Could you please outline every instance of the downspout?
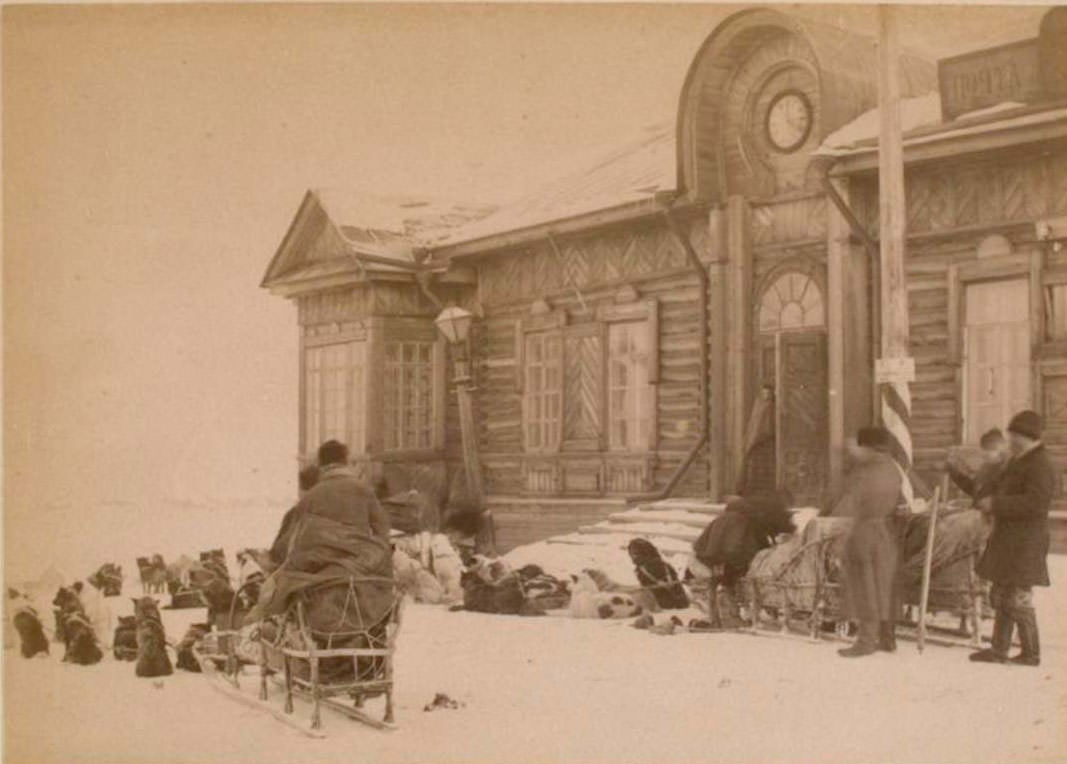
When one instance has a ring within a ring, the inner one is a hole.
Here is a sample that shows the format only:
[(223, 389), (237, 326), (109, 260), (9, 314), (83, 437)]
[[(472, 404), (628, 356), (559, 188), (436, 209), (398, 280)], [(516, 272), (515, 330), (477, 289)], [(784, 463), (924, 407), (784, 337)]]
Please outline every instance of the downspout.
[(699, 391), (701, 433), (697, 441), (688, 452), (662, 489), (649, 493), (626, 496), (626, 502), (658, 501), (669, 497), (708, 441), (709, 431), (710, 408), (708, 398), (709, 352), (708, 343), (708, 305), (709, 279), (707, 271), (678, 222), (672, 215), (671, 207), (665, 205), (662, 212), (665, 221), (673, 236), (683, 249), (700, 283), (700, 291), (699, 298), (701, 319), (699, 323), (699, 360), (700, 364)]
[[(821, 176), (821, 185), (836, 208), (848, 223), (852, 232), (864, 245), (869, 257), (870, 265), (870, 276), (868, 280), (868, 305), (875, 306), (880, 304), (879, 294), (880, 252), (879, 246), (869, 234), (852, 210), (837, 191), (829, 177), (834, 166), (839, 160), (838, 156), (826, 163)], [(873, 352), (880, 333), (881, 316), (879, 310), (872, 310), (871, 314), (869, 342)]]

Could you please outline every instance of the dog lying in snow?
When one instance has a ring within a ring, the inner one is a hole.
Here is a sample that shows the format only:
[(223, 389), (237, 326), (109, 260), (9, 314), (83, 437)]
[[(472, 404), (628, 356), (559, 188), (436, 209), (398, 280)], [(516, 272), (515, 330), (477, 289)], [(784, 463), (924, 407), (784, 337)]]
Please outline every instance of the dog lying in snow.
[(622, 593), (629, 595), (646, 612), (659, 612), (660, 607), (653, 593), (638, 586), (627, 586), (616, 582), (600, 569), (586, 569), (582, 571), (590, 576), (596, 584), (599, 590), (603, 592)]
[(134, 674), (139, 677), (155, 677), (173, 674), (173, 668), (165, 646), (165, 632), (156, 600), (148, 596), (133, 599), (136, 623), (137, 653), (137, 661)]
[(52, 602), (58, 612), (58, 623), (61, 624), (65, 647), (63, 661), (83, 665), (92, 665), (98, 663), (103, 657), (92, 626), (83, 609), (82, 603), (74, 589), (61, 586)]
[(8, 588), (9, 601), (8, 606), (12, 614), (12, 623), (19, 635), (21, 646), (21, 653), (24, 658), (31, 658), (38, 654), (49, 655), (49, 644), (44, 632), (42, 624), (37, 612), (27, 597), (17, 590)]
[(572, 575), (571, 596), (569, 610), (571, 617), (580, 618), (627, 618), (642, 614), (643, 607), (635, 601), (631, 595), (623, 592), (600, 591), (596, 583), (589, 573), (584, 571), (580, 574)]
[(658, 549), (649, 540), (642, 538), (634, 538), (629, 542), (627, 550), (635, 567), (635, 573), (641, 586), (652, 594), (659, 606), (664, 609), (683, 609), (689, 607), (689, 598), (684, 588), (678, 581), (677, 573), (671, 565), (664, 561)]

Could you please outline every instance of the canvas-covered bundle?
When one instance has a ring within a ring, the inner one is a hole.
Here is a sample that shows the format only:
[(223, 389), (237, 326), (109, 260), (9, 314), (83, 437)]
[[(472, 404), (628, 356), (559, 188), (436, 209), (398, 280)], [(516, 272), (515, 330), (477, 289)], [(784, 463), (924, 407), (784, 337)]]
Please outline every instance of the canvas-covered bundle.
[[(965, 597), (970, 591), (972, 561), (983, 549), (990, 533), (990, 524), (978, 510), (946, 511), (938, 516), (932, 554), (930, 593), (930, 607), (937, 610), (956, 610), (966, 606)], [(901, 581), (905, 600), (911, 602), (918, 600), (918, 590), (921, 585), (926, 542), (930, 524), (930, 515), (925, 513), (909, 516), (903, 537)]]
[[(385, 623), (395, 599), (391, 548), (385, 540), (363, 533), (354, 526), (314, 514), (308, 514), (301, 518), (291, 540), (286, 561), (264, 583), (259, 601), (245, 620), (249, 623), (281, 615), (295, 605), (300, 606), (310, 635), (321, 648), (369, 647), (384, 633)], [(324, 659), (321, 669), (324, 680), (339, 681), (354, 671), (351, 658)], [(373, 666), (361, 666), (360, 671), (373, 670)], [(270, 630), (266, 622), (262, 628)]]
[(291, 542), (288, 556), (283, 564), (264, 584), (260, 601), (249, 616), (252, 621), (266, 616), (283, 613), (296, 598), (302, 598), (311, 631), (323, 634), (366, 630), (382, 621), (393, 605), (393, 582), (391, 549), (385, 540), (358, 531), (354, 526), (310, 513), (300, 520)]
[[(753, 560), (742, 585), (747, 589), (745, 597), (751, 599), (753, 594), (758, 594), (758, 599), (765, 607), (810, 612), (815, 606), (817, 581), (837, 584), (840, 580), (840, 560), (844, 542), (851, 520), (846, 518), (818, 517), (808, 522), (801, 532), (793, 535), (784, 542), (760, 551)], [(835, 591), (825, 591), (824, 596), (836, 597)]]

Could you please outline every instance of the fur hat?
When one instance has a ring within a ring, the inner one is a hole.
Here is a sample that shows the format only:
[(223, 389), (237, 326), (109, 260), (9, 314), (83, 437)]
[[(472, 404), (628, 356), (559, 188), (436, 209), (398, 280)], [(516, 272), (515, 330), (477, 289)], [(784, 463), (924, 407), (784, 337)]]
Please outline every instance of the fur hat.
[(890, 433), (884, 427), (864, 427), (859, 429), (857, 436), (857, 445), (884, 452), (889, 450), (891, 439)]
[(1034, 440), (1039, 440), (1041, 436), (1042, 420), (1039, 414), (1031, 410), (1024, 410), (1013, 417), (1008, 428), (1009, 432), (1021, 435)]

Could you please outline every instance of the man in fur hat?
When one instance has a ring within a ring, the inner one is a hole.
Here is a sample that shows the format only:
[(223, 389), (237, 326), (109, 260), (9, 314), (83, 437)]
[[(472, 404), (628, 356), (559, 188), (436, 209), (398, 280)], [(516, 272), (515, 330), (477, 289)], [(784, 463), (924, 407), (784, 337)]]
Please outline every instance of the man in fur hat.
[[(1048, 515), (1055, 488), (1054, 469), (1041, 439), (1042, 420), (1036, 412), (1027, 410), (1014, 416), (1008, 428), (1012, 457), (998, 481), (992, 495), (979, 500), (977, 508), (991, 513), (995, 521), (985, 550), (977, 569), (979, 575), (992, 582), (991, 600), (995, 611), (994, 627), (991, 647), (971, 654), (971, 661), (1036, 666), (1040, 665), (1040, 650), (1036, 614), (1032, 603), (1031, 586), (1049, 586), (1046, 561), (1049, 545)], [(1014, 625), (1018, 625), (1022, 649), (1019, 655), (1008, 659)]]
[(846, 610), (858, 626), (857, 639), (852, 646), (838, 651), (843, 658), (865, 656), (880, 650), (895, 651), (896, 584), (899, 556), (894, 519), (902, 497), (903, 474), (889, 452), (890, 434), (882, 427), (866, 427), (860, 429), (854, 442), (848, 445), (854, 466), (847, 475), (844, 492), (834, 508), (833, 515), (852, 518), (852, 525), (846, 538), (842, 559), (842, 569)]

